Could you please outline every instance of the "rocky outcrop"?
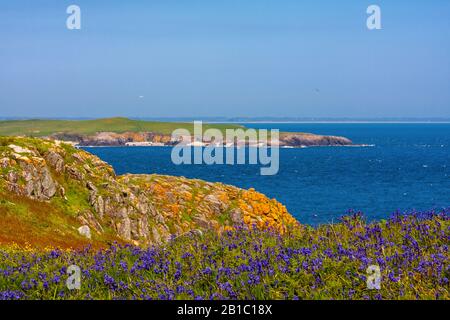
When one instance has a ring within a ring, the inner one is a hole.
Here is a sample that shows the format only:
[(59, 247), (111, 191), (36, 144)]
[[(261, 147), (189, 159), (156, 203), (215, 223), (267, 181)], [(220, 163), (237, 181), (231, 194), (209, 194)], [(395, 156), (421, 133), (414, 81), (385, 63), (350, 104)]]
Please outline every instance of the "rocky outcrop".
[(268, 198), (252, 189), (246, 190), (227, 185), (183, 178), (157, 175), (131, 175), (117, 176), (111, 166), (93, 155), (65, 144), (47, 140), (28, 138), (0, 138), (0, 195), (5, 191), (27, 198), (47, 202), (64, 210), (68, 215), (76, 216), (79, 224), (72, 226), (86, 237), (89, 229), (89, 237), (108, 233), (135, 244), (147, 245), (198, 230), (208, 229), (222, 232), (241, 224), (263, 228), (271, 228), (282, 233), (297, 225), (296, 221), (278, 201)]
[[(54, 196), (57, 190), (57, 184), (54, 180), (46, 164), (45, 160), (40, 157), (35, 151), (11, 144), (7, 146), (12, 150), (8, 157), (2, 157), (1, 166), (6, 172), (5, 178), (6, 187), (9, 191), (35, 199), (40, 200), (47, 200)], [(8, 170), (8, 168), (15, 168), (15, 170)]]
[(282, 133), (280, 136), (280, 146), (304, 147), (311, 146), (344, 146), (353, 145), (353, 142), (349, 139), (344, 137), (334, 136), (327, 136), (311, 134), (303, 133)]

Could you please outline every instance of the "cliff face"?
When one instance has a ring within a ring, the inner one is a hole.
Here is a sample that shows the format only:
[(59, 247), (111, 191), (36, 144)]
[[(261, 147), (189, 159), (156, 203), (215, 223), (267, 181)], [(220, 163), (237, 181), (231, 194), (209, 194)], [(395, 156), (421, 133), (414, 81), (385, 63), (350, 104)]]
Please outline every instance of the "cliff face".
[[(210, 229), (222, 232), (238, 224), (253, 225), (262, 228), (270, 227), (282, 233), (298, 224), (280, 203), (253, 190), (245, 190), (221, 184), (183, 178), (157, 175), (131, 175), (117, 176), (111, 166), (91, 154), (63, 143), (31, 138), (0, 138), (0, 212), (6, 217), (2, 220), (5, 225), (0, 225), (3, 230), (10, 230), (10, 235), (4, 232), (3, 242), (14, 241), (14, 226), (8, 225), (8, 219), (29, 228), (33, 234), (29, 240), (45, 238), (44, 244), (55, 244), (62, 237), (85, 240), (78, 233), (88, 228), (91, 232), (93, 241), (106, 241), (116, 239), (141, 245), (146, 245), (165, 241), (172, 236), (180, 236), (187, 233)], [(49, 213), (39, 213), (45, 222), (41, 229), (32, 222), (37, 218), (32, 213), (43, 208)], [(42, 238), (40, 232), (44, 230), (48, 236)], [(15, 236), (20, 240), (20, 234)]]
[[(161, 134), (150, 132), (127, 132), (123, 133), (107, 132), (99, 132), (92, 135), (85, 135), (62, 133), (57, 133), (50, 136), (51, 138), (66, 141), (73, 141), (83, 146), (120, 146), (132, 142), (143, 142), (162, 143), (166, 145), (171, 145), (175, 142), (171, 142), (171, 135), (165, 134)], [(307, 146), (342, 146), (351, 145), (354, 143), (349, 139), (344, 137), (334, 136), (327, 136), (305, 133), (288, 133), (284, 132), (280, 134), (279, 146), (286, 146), (298, 147)]]
[(145, 142), (162, 143), (170, 145), (171, 143), (171, 135), (148, 132), (127, 132), (123, 133), (107, 132), (99, 132), (92, 135), (87, 135), (63, 133), (56, 133), (51, 135), (50, 138), (59, 140), (76, 142), (82, 146), (122, 146), (129, 142)]

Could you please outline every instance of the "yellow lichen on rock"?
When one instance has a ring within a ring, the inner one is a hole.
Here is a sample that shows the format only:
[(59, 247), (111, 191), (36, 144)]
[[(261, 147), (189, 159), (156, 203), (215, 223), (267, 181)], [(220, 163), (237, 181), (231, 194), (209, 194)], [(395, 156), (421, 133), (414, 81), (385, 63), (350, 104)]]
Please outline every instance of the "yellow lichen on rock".
[(277, 200), (268, 198), (264, 195), (255, 191), (252, 187), (248, 190), (245, 190), (242, 194), (242, 196), (239, 200), (239, 207), (243, 213), (243, 219), (246, 224), (251, 225), (255, 225), (260, 228), (270, 228), (283, 233), (291, 226), (299, 225), (298, 223), (288, 212), (285, 206), (278, 202)]

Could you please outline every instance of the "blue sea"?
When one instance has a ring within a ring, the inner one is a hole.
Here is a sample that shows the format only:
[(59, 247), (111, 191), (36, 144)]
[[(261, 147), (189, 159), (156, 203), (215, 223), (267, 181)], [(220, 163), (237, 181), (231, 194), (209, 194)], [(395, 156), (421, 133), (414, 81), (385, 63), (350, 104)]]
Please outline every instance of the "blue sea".
[(90, 152), (95, 154), (112, 165), (118, 174), (129, 173), (154, 173), (189, 177), (224, 183), (246, 188), (252, 187), (270, 197), (275, 198), (286, 205), (290, 213), (303, 223), (314, 225), (336, 221), (350, 210), (362, 211), (369, 220), (388, 218), (392, 212), (401, 211), (437, 209), (450, 206), (450, 124), (442, 123), (416, 124), (408, 123), (245, 123), (246, 127), (274, 129), (293, 132), (309, 132), (327, 135), (338, 135), (350, 138), (355, 144), (371, 145), (366, 147), (320, 147), (285, 149), (280, 149), (280, 168), (278, 174), (273, 176), (261, 176), (259, 165), (174, 165), (171, 161), (171, 147), (116, 147), (84, 148)]

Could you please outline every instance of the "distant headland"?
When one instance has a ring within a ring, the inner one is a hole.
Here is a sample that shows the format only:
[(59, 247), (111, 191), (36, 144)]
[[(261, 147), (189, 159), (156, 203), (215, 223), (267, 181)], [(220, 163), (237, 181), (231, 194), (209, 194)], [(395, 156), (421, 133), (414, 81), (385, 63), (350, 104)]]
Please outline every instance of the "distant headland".
[[(193, 123), (185, 122), (172, 122), (137, 120), (120, 117), (111, 118), (80, 120), (52, 120), (44, 119), (10, 120), (0, 121), (0, 136), (17, 136), (42, 137), (69, 142), (81, 146), (170, 146), (179, 142), (172, 139), (172, 132), (177, 129), (182, 128), (192, 131)], [(279, 146), (286, 147), (331, 146), (350, 146), (354, 143), (349, 139), (344, 137), (319, 135), (311, 133), (281, 132), (279, 139)], [(224, 132), (228, 129), (246, 129), (242, 125), (226, 123), (207, 123), (203, 125), (204, 130), (211, 129), (217, 129)], [(236, 142), (238, 145), (241, 141), (222, 141), (224, 145)], [(207, 145), (212, 141), (203, 141), (201, 145)], [(252, 141), (244, 141), (246, 145), (251, 145)]]

